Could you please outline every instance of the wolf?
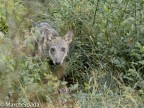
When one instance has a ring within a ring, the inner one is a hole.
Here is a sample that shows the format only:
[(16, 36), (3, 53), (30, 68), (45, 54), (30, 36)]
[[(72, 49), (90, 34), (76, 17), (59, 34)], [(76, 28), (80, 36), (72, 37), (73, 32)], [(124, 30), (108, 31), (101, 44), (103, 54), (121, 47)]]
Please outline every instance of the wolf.
[(38, 24), (35, 30), (38, 31), (37, 34), (38, 36), (35, 41), (35, 55), (37, 55), (41, 57), (43, 59), (45, 59), (50, 58), (55, 66), (56, 66), (56, 72), (55, 72), (57, 77), (59, 78), (57, 79), (61, 79), (63, 77), (64, 71), (64, 66), (63, 64), (64, 60), (68, 54), (69, 48), (70, 43), (72, 42), (72, 38), (74, 33), (73, 34), (73, 30), (68, 31), (63, 37), (59, 35), (59, 33), (51, 26), (47, 23), (45, 22)]

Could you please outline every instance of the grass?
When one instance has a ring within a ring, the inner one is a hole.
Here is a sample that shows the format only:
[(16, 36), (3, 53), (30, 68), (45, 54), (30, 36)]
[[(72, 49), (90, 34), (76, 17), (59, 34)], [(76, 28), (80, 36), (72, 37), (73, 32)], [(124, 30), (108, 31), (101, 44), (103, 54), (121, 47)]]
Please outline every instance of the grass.
[[(4, 102), (23, 103), (36, 102), (41, 103), (41, 107), (46, 108), (59, 107), (70, 108), (68, 107), (81, 108), (143, 108), (144, 104), (144, 59), (144, 44), (143, 31), (144, 27), (143, 16), (143, 8), (144, 2), (135, 0), (128, 1), (120, 0), (119, 1), (113, 0), (102, 1), (92, 0), (53, 0), (42, 2), (41, 0), (37, 1), (32, 1), (2, 0), (0, 4), (0, 30), (6, 35), (0, 35), (0, 87), (0, 101)], [(41, 61), (36, 57), (29, 57), (25, 51), (21, 52), (17, 49), (21, 48), (23, 43), (27, 38), (28, 42), (31, 36), (29, 33), (29, 29), (36, 23), (43, 21), (49, 22), (52, 25), (59, 31), (61, 35), (64, 35), (67, 30), (73, 29), (75, 33), (70, 49), (69, 55), (66, 61), (67, 66), (66, 73), (66, 81), (60, 81), (52, 74), (51, 65), (45, 61)], [(68, 92), (60, 94), (56, 92), (62, 88), (70, 91)], [(49, 80), (45, 84), (43, 83), (45, 79)], [(66, 85), (70, 85), (67, 88)]]

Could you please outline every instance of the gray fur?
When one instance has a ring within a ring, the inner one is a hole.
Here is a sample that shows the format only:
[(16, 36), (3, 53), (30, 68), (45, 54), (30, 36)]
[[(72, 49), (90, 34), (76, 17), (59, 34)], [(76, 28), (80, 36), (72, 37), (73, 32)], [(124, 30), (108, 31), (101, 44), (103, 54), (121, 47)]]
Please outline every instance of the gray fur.
[(72, 31), (68, 31), (64, 37), (61, 37), (58, 32), (47, 23), (40, 23), (36, 28), (37, 32), (38, 30), (38, 35), (39, 35), (37, 39), (36, 40), (36, 47), (37, 51), (36, 51), (38, 55), (45, 59), (48, 57), (52, 60), (54, 64), (59, 65), (61, 65), (62, 64), (64, 60), (67, 55), (69, 49), (69, 45), (72, 40), (73, 33)]

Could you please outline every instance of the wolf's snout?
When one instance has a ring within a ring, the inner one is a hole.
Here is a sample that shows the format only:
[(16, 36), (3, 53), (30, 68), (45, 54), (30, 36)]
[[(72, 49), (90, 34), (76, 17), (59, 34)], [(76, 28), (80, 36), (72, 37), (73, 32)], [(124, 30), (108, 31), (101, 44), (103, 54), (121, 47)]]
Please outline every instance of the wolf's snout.
[(54, 63), (57, 65), (58, 65), (62, 64), (59, 62)]
[(63, 59), (62, 61), (61, 57), (57, 56), (58, 57), (54, 57), (54, 64), (57, 65), (61, 65), (63, 63)]

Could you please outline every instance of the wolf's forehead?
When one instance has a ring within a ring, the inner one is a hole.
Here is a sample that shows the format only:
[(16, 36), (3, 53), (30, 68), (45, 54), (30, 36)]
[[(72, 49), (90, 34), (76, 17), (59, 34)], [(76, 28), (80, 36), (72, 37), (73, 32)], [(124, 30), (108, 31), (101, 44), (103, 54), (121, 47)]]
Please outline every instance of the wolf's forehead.
[(52, 39), (50, 45), (50, 46), (63, 47), (68, 47), (68, 46), (65, 40), (61, 38), (55, 38), (57, 39)]

